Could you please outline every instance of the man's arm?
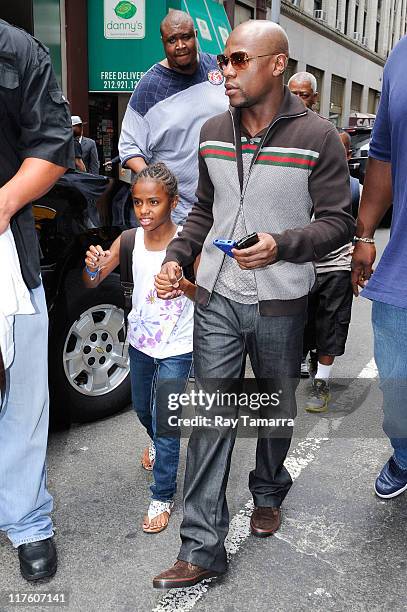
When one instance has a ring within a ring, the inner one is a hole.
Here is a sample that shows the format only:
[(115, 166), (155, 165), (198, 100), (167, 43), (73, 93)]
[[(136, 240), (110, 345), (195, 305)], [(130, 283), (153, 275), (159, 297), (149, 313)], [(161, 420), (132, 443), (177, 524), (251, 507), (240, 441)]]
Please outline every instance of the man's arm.
[(181, 269), (195, 262), (201, 251), (207, 235), (213, 224), (213, 205), (214, 189), (205, 161), (199, 153), (199, 180), (196, 194), (197, 200), (187, 218), (186, 222), (180, 235), (171, 241), (167, 249), (166, 255), (160, 273), (156, 278), (156, 287), (158, 296), (163, 299), (169, 299), (174, 298), (181, 294), (178, 281)]
[(17, 34), (24, 43), (19, 50), (18, 59), (18, 67), (21, 80), (20, 126), (19, 146), (22, 163), (17, 173), (0, 190), (0, 233), (4, 232), (12, 216), (31, 201), (37, 199), (46, 193), (66, 170), (74, 167), (74, 157), (72, 131), (68, 104), (59, 87), (53, 72), (50, 58), (44, 47), (33, 39), (28, 39)]
[(137, 97), (133, 94), (128, 106), (123, 120), (119, 142), (119, 153), (123, 167), (131, 169), (134, 173), (138, 173), (147, 166), (152, 156), (151, 143), (151, 129), (145, 117), (137, 111)]
[(213, 205), (214, 189), (205, 161), (199, 153), (199, 177), (196, 195), (197, 200), (187, 218), (186, 222), (180, 235), (171, 242), (167, 248), (166, 256), (163, 263), (171, 261), (176, 261), (183, 267), (193, 264), (197, 257), (201, 252), (203, 244), (213, 224)]
[[(378, 111), (373, 130), (361, 202), (357, 221), (356, 236), (361, 237), (373, 238), (375, 230), (392, 202), (391, 148), (391, 132), (389, 118), (389, 90), (388, 71), (387, 64), (384, 70), (382, 94)], [(372, 268), (376, 255), (375, 245), (357, 242), (352, 256), (352, 283), (354, 295), (358, 295), (359, 287), (363, 288), (373, 272)]]
[(315, 221), (303, 228), (287, 230), (280, 234), (271, 234), (277, 244), (277, 259), (297, 263), (302, 263), (316, 260), (347, 243), (353, 239), (355, 223), (351, 213), (351, 196), (349, 178), (349, 172), (343, 146), (336, 130), (332, 128), (327, 133), (321, 149), (318, 161), (309, 178), (309, 190), (314, 206)]
[(11, 217), (15, 214), (23, 207), (30, 202), (39, 198), (46, 193), (67, 169), (57, 165), (41, 159), (31, 158), (25, 159), (16, 175), (0, 189), (0, 235), (4, 232), (9, 224)]
[(75, 162), (76, 170), (78, 170), (80, 172), (87, 172), (86, 167), (81, 157), (75, 157)]
[[(356, 236), (360, 237), (373, 238), (375, 231), (384, 215), (392, 203), (392, 186), (391, 163), (369, 158), (356, 228)], [(358, 287), (363, 288), (373, 272), (372, 267), (376, 257), (376, 251), (374, 243), (356, 242), (352, 257), (352, 283), (354, 295), (358, 296)]]
[(137, 174), (142, 170), (147, 167), (147, 165), (143, 157), (139, 156), (137, 157), (133, 157), (127, 160), (124, 167), (128, 168), (134, 172), (136, 174)]

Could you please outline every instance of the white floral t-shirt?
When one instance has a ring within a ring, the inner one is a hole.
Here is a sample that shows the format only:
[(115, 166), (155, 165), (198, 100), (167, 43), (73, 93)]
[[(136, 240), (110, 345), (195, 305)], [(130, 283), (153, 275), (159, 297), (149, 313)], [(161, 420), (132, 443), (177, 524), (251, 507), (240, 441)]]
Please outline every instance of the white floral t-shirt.
[[(132, 299), (132, 309), (128, 317), (128, 341), (134, 348), (155, 358), (164, 358), (192, 352), (193, 320), (193, 302), (185, 296), (171, 300), (163, 300), (158, 298), (154, 285), (154, 276), (159, 273), (166, 251), (148, 251), (144, 244), (144, 232), (143, 228), (137, 228), (133, 253), (133, 271), (134, 287)], [(183, 228), (179, 227), (177, 233)]]

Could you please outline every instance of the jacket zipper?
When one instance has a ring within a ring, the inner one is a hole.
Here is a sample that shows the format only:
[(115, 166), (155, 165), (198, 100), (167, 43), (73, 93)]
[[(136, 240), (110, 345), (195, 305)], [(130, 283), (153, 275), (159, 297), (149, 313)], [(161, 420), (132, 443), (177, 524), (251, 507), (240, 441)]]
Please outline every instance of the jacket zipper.
[[(237, 222), (238, 215), (242, 213), (243, 221), (245, 221), (243, 207), (244, 198), (253, 167), (268, 136), (272, 128), (282, 119), (288, 119), (305, 115), (307, 111), (295, 115), (281, 116), (277, 118), (270, 124), (257, 149), (252, 159), (246, 180), (241, 191), (240, 204), (238, 214), (236, 217), (232, 232), (232, 235)], [(259, 296), (255, 272), (253, 269), (253, 274), (256, 286), (257, 298), (257, 310), (260, 316), (260, 305)], [(232, 120), (234, 139), (235, 147), (236, 149), (236, 133), (234, 120), (232, 112), (228, 109)], [(218, 276), (220, 271), (219, 269)]]
[[(240, 197), (239, 209), (234, 221), (231, 233), (232, 236), (238, 220), (238, 215), (243, 212), (243, 205), (244, 197), (250, 177), (253, 166), (259, 154), (262, 147), (268, 136), (270, 131), (280, 119), (289, 119), (292, 117), (297, 117), (305, 115), (307, 111), (295, 115), (281, 116), (270, 124), (251, 162), (246, 181), (241, 190)], [(236, 133), (235, 124), (232, 112), (228, 109), (231, 117), (233, 129), (233, 134), (235, 150), (237, 150), (236, 139)], [(224, 254), (221, 265), (216, 276), (213, 288), (215, 287), (226, 256), (226, 254)], [(257, 297), (258, 297), (257, 281), (254, 273), (253, 272), (256, 285)], [(257, 301), (257, 310), (260, 315), (259, 302), (259, 298)], [(208, 306), (213, 290), (212, 290), (206, 304)], [(244, 221), (244, 214), (243, 219)]]

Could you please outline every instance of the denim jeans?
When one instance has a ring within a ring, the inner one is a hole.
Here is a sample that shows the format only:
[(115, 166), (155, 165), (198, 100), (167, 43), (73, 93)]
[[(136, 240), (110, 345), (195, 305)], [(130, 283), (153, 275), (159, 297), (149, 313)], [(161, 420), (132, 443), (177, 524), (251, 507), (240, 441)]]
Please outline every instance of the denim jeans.
[(374, 354), (380, 377), (380, 387), (383, 393), (383, 409), (384, 413), (383, 428), (394, 449), (394, 456), (397, 464), (403, 469), (407, 469), (407, 309), (401, 308), (373, 300), (372, 317), (374, 336)]
[[(296, 412), (295, 390), (299, 379), (304, 327), (306, 312), (288, 316), (260, 316), (257, 304), (239, 304), (213, 292), (208, 307), (195, 305), (194, 334), (194, 354), (195, 376), (198, 387), (205, 389), (214, 384), (220, 384), (223, 392), (228, 392), (228, 387), (244, 377), (246, 356), (249, 355), (254, 374), (264, 390), (268, 386), (269, 393), (284, 388), (285, 402), (284, 414), (294, 419)], [(188, 446), (184, 491), (184, 516), (181, 528), (182, 547), (177, 558), (221, 573), (226, 570), (226, 551), (224, 545), (229, 526), (229, 517), (226, 494), (231, 458), (236, 436), (236, 428), (217, 427), (216, 423), (201, 429), (194, 427)], [(284, 462), (291, 442), (292, 428), (284, 429), (275, 437), (263, 436), (259, 429), (255, 468), (249, 475), (249, 487), (256, 507), (279, 507), (290, 489), (292, 480)], [(215, 408), (221, 414), (230, 411), (228, 407), (221, 405)], [(238, 407), (234, 406), (235, 411), (234, 418), (238, 412)], [(259, 417), (276, 415), (263, 415), (260, 411)]]
[(42, 285), (31, 291), (31, 297), (36, 313), (28, 315), (16, 315), (14, 325), (15, 358), (7, 373), (7, 387), (0, 417), (0, 529), (5, 531), (14, 546), (45, 539), (53, 535), (53, 528), (49, 514), (52, 509), (52, 498), (46, 487), (46, 471), (45, 462), (47, 445), (49, 404), (48, 395), (47, 349), (48, 337), (48, 318), (44, 292)]
[[(160, 388), (160, 383), (164, 383), (164, 388), (178, 394), (183, 392), (188, 381), (192, 360), (192, 353), (189, 353), (157, 360), (130, 346), (129, 351), (133, 407), (140, 421), (155, 444), (156, 454), (153, 470), (154, 481), (151, 487), (152, 499), (162, 501), (172, 500), (175, 494), (179, 460), (180, 440), (179, 436), (157, 435), (157, 425), (160, 419), (168, 414), (168, 405), (165, 401), (166, 394), (156, 393)], [(173, 380), (170, 386), (164, 381)]]

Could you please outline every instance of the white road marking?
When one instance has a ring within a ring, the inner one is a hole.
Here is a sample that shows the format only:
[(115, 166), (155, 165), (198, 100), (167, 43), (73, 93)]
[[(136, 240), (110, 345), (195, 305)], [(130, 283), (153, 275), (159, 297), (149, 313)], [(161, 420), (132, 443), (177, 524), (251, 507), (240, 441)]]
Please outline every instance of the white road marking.
[[(314, 426), (305, 440), (299, 442), (296, 447), (291, 450), (286, 460), (285, 464), (291, 475), (293, 480), (297, 479), (301, 473), (316, 457), (323, 443), (329, 440), (328, 434), (338, 429), (345, 416), (334, 419), (321, 420)], [(208, 590), (211, 581), (209, 580), (192, 587), (181, 589), (170, 589), (160, 600), (152, 612), (189, 612)], [(253, 500), (249, 499), (242, 509), (231, 520), (229, 532), (225, 542), (228, 560), (236, 554), (250, 534), (250, 517), (254, 507)], [(377, 377), (377, 368), (373, 358), (358, 374), (356, 381), (352, 382), (344, 393), (350, 398), (354, 395), (358, 388), (357, 379), (369, 379)], [(277, 531), (274, 537), (281, 539)]]

